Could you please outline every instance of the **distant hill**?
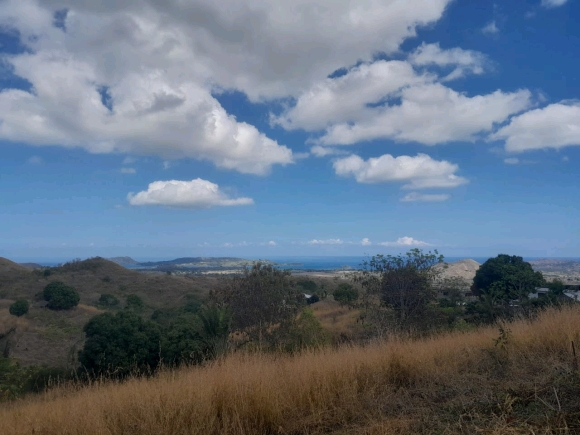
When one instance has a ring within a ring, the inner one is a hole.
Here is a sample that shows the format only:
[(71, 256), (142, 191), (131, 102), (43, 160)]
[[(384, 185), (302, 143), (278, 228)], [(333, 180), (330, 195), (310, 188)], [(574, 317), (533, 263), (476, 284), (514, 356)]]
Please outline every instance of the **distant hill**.
[(140, 263), (130, 257), (126, 256), (121, 256), (123, 257), (117, 257), (109, 258), (108, 260), (113, 262), (122, 266), (134, 266), (139, 264)]
[(477, 261), (470, 259), (463, 259), (458, 261), (450, 263), (441, 263), (435, 266), (436, 269), (441, 270), (441, 278), (462, 278), (468, 282), (470, 286), (480, 265)]
[(26, 268), (31, 269), (39, 269), (43, 268), (43, 266), (39, 264), (35, 263), (17, 263), (20, 265)]
[[(106, 293), (116, 296), (123, 306), (128, 294), (136, 294), (143, 299), (145, 306), (145, 314), (149, 315), (156, 309), (184, 306), (190, 297), (203, 298), (216, 284), (218, 278), (173, 276), (157, 272), (147, 273), (131, 270), (103, 258), (96, 257), (88, 260), (70, 262), (58, 267), (39, 269), (30, 269), (0, 257), (0, 335), (15, 325), (17, 330), (9, 338), (11, 343), (8, 355), (16, 358), (23, 364), (46, 364), (52, 366), (61, 366), (76, 358), (76, 353), (82, 346), (84, 338), (82, 328), (91, 317), (102, 312), (97, 306), (101, 294)], [(44, 308), (41, 293), (48, 282), (61, 281), (76, 288), (80, 295), (80, 305), (72, 310), (57, 312)], [(29, 313), (20, 318), (9, 315), (8, 306), (18, 298), (26, 298), (32, 304)], [(0, 340), (0, 355), (5, 351), (5, 340)]]
[[(202, 270), (219, 270), (240, 268), (246, 266), (251, 266), (255, 261), (236, 257), (184, 257), (171, 260), (152, 262), (136, 262), (132, 265), (136, 267), (153, 268), (164, 271), (169, 270), (193, 270), (197, 269)], [(262, 263), (271, 264), (275, 264), (266, 260), (262, 260)]]

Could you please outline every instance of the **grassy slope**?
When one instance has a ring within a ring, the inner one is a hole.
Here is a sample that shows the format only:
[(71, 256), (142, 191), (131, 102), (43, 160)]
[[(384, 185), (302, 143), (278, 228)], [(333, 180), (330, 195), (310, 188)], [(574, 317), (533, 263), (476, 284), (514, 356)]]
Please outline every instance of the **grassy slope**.
[(234, 355), (211, 365), (162, 374), (150, 380), (134, 379), (119, 385), (98, 383), (76, 391), (72, 388), (57, 390), (13, 404), (0, 411), (1, 431), (12, 434), (259, 434), (342, 434), (439, 433), (444, 434), (503, 433), (580, 433), (580, 380), (570, 350), (571, 341), (580, 342), (580, 308), (544, 312), (534, 323), (521, 321), (508, 325), (510, 332), (504, 345), (493, 345), (499, 331), (496, 326), (465, 333), (455, 333), (424, 340), (382, 343), (366, 347), (348, 347), (336, 350), (312, 351), (293, 357), (270, 355)]
[[(16, 331), (10, 335), (10, 355), (24, 364), (44, 364), (52, 366), (64, 366), (71, 363), (76, 363), (76, 351), (82, 347), (84, 336), (81, 329), (91, 317), (101, 312), (96, 306), (101, 293), (109, 293), (118, 297), (123, 305), (126, 295), (137, 294), (143, 299), (149, 313), (157, 308), (169, 308), (184, 305), (186, 301), (186, 295), (192, 294), (200, 296), (206, 294), (215, 283), (215, 278), (207, 277), (198, 277), (190, 278), (144, 273), (129, 270), (103, 259), (94, 259), (58, 268), (53, 268), (51, 276), (45, 277), (42, 270), (30, 270), (8, 260), (0, 258), (0, 333), (8, 330), (13, 326), (17, 326)], [(79, 306), (71, 310), (56, 312), (40, 307), (41, 299), (38, 295), (50, 281), (62, 281), (76, 288), (81, 297)], [(8, 313), (8, 306), (18, 298), (27, 298), (31, 304), (30, 313), (18, 319)], [(0, 352), (3, 352), (6, 339), (0, 341)]]

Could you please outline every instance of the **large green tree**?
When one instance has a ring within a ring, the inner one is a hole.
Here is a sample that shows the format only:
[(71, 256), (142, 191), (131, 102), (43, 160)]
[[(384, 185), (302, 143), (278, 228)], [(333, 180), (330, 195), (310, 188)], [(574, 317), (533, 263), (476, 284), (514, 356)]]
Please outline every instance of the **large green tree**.
[(529, 293), (533, 293), (536, 287), (543, 285), (545, 282), (541, 272), (535, 272), (530, 263), (523, 261), (523, 257), (501, 254), (496, 257), (488, 259), (477, 271), (473, 281), (472, 291), (482, 299), (490, 300), (494, 303), (507, 303), (512, 300), (516, 300), (527, 299)]
[(160, 351), (162, 338), (160, 326), (151, 321), (145, 320), (132, 311), (127, 310), (116, 314), (106, 313), (93, 317), (85, 326), (86, 341), (84, 347), (79, 353), (79, 361), (89, 372), (97, 374), (106, 374), (119, 377), (125, 376), (135, 371), (144, 372), (150, 372), (156, 369), (160, 361)]
[(425, 253), (419, 249), (412, 249), (404, 255), (393, 256), (389, 255), (380, 255), (374, 256), (368, 261), (363, 262), (362, 269), (354, 273), (354, 281), (360, 284), (368, 294), (377, 296), (384, 307), (389, 308), (393, 312), (397, 326), (404, 329), (420, 323), (427, 310), (429, 304), (435, 300), (437, 294), (433, 284), (439, 273), (434, 266), (439, 263), (443, 262), (443, 256), (439, 255), (437, 251)]
[(47, 307), (54, 310), (66, 310), (77, 306), (80, 301), (80, 296), (74, 287), (69, 286), (59, 281), (54, 281), (45, 286), (43, 293), (43, 298), (48, 302)]
[(281, 270), (271, 265), (257, 263), (251, 268), (245, 268), (241, 274), (224, 282), (222, 286), (210, 293), (211, 300), (218, 306), (227, 306), (231, 315), (232, 329), (244, 333), (250, 340), (262, 342), (275, 336), (277, 330), (283, 330), (291, 326), (304, 304), (304, 297), (300, 289), (293, 285), (290, 272)]

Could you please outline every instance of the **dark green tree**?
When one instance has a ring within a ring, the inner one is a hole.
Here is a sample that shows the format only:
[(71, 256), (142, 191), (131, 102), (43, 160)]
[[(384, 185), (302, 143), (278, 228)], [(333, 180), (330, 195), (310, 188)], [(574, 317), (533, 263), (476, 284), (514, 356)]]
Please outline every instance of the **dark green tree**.
[(136, 311), (140, 311), (144, 308), (144, 304), (142, 298), (137, 295), (133, 294), (131, 294), (126, 297), (126, 304), (125, 308), (128, 309)]
[(85, 325), (84, 330), (86, 337), (85, 345), (79, 353), (79, 361), (85, 369), (94, 374), (104, 374), (114, 377), (123, 377), (135, 372), (144, 373), (149, 373), (155, 370), (160, 363), (161, 333), (159, 326), (153, 322), (145, 320), (132, 311), (126, 310), (114, 314), (106, 313), (94, 317)]
[(295, 321), (300, 310), (304, 305), (304, 297), (300, 289), (293, 285), (290, 272), (281, 270), (271, 265), (256, 263), (251, 269), (246, 267), (240, 275), (228, 280), (219, 288), (210, 292), (210, 300), (218, 306), (228, 306), (231, 313), (233, 330), (243, 332), (251, 340), (259, 342), (265, 341), (275, 336), (275, 331), (287, 328)]
[(214, 358), (225, 354), (227, 347), (227, 341), (229, 336), (231, 323), (231, 313), (228, 307), (219, 307), (215, 305), (202, 307), (198, 314), (203, 324), (203, 340), (205, 344), (205, 348), (207, 353), (210, 358)]
[(396, 327), (406, 329), (413, 325), (419, 326), (423, 323), (424, 315), (427, 311), (428, 305), (436, 299), (437, 294), (434, 283), (440, 272), (433, 266), (443, 262), (443, 256), (439, 255), (437, 251), (425, 253), (419, 249), (412, 249), (404, 255), (393, 256), (389, 255), (385, 256), (381, 255), (374, 256), (368, 261), (364, 261), (362, 269), (354, 273), (353, 277), (355, 282), (359, 283), (368, 294), (378, 296), (382, 305), (393, 311)]
[(10, 305), (9, 310), (10, 314), (18, 317), (22, 316), (27, 313), (28, 313), (29, 309), (29, 304), (27, 300), (23, 299), (20, 299)]
[(352, 284), (348, 283), (340, 283), (337, 288), (333, 293), (334, 299), (342, 305), (351, 305), (358, 299), (359, 295), (358, 291)]
[(297, 285), (299, 286), (305, 291), (311, 293), (313, 293), (317, 291), (318, 287), (315, 281), (309, 279), (303, 280), (305, 279), (297, 281)]
[(515, 300), (527, 299), (529, 293), (533, 293), (536, 287), (543, 285), (545, 281), (541, 272), (535, 272), (530, 263), (524, 262), (522, 257), (501, 254), (496, 257), (488, 259), (477, 271), (473, 281), (472, 291), (481, 298), (485, 296), (491, 299), (493, 303), (501, 303), (506, 304), (510, 301)]
[(48, 302), (47, 307), (54, 310), (66, 310), (77, 306), (80, 301), (80, 296), (74, 287), (68, 286), (62, 282), (58, 281), (54, 281), (45, 286), (43, 293), (43, 298)]

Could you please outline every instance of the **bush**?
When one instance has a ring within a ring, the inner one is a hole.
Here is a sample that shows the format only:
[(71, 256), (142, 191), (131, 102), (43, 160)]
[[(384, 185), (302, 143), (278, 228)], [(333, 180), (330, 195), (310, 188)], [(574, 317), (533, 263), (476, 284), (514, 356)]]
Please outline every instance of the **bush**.
[(308, 305), (315, 303), (320, 301), (320, 299), (318, 295), (317, 294), (313, 294), (312, 296), (306, 299)]
[(301, 287), (304, 291), (313, 293), (317, 291), (318, 287), (316, 283), (312, 280), (301, 280), (297, 282), (297, 285)]
[(10, 305), (9, 310), (10, 314), (19, 317), (29, 312), (29, 304), (27, 300), (21, 299)]
[(138, 311), (142, 309), (143, 309), (144, 305), (143, 301), (139, 296), (132, 294), (131, 294), (127, 296), (126, 301), (126, 308)]
[(107, 307), (111, 307), (118, 306), (120, 302), (118, 298), (111, 294), (102, 294), (99, 299), (99, 305), (101, 305)]
[(48, 301), (47, 308), (55, 310), (63, 310), (70, 309), (78, 305), (80, 301), (80, 297), (76, 289), (59, 281), (55, 281), (48, 284), (44, 289), (43, 294), (44, 300)]
[(353, 303), (357, 300), (359, 295), (358, 290), (348, 283), (341, 283), (338, 287), (333, 294), (335, 300), (340, 303), (345, 305)]

